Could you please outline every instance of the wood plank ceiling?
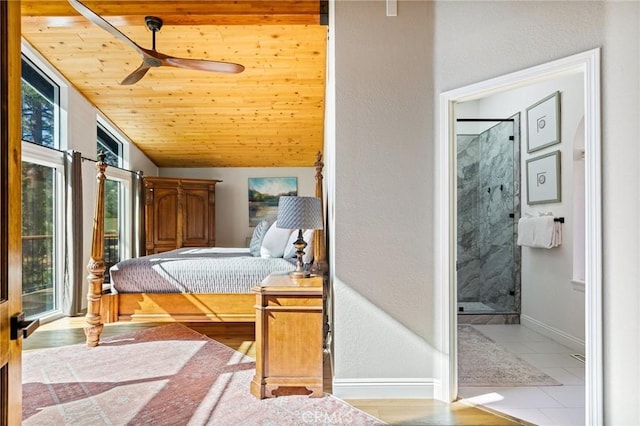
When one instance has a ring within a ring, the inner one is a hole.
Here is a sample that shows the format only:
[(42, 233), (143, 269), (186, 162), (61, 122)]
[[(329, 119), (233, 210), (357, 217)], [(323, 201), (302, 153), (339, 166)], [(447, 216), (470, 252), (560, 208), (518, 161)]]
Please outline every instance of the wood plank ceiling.
[(84, 3), (141, 46), (151, 48), (151, 33), (144, 24), (144, 16), (156, 15), (164, 21), (163, 29), (157, 34), (156, 47), (158, 51), (173, 56), (234, 62), (245, 65), (245, 71), (239, 74), (223, 74), (168, 67), (153, 68), (134, 86), (122, 86), (118, 83), (141, 64), (141, 58), (133, 49), (79, 15), (66, 1), (22, 0), (22, 33), (25, 40), (46, 59), (159, 167), (284, 167), (311, 166), (315, 160), (315, 153), (322, 150), (323, 139), (327, 26), (321, 24), (321, 0), (258, 0), (222, 1), (200, 0), (144, 1), (85, 1)]

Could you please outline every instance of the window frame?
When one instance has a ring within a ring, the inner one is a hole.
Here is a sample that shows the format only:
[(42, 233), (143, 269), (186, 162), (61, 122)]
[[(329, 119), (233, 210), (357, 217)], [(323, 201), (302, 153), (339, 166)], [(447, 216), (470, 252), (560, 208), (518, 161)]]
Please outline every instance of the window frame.
[(42, 59), (40, 55), (23, 39), (21, 45), (21, 60), (27, 63), (29, 67), (53, 87), (54, 99), (53, 105), (54, 111), (54, 147), (49, 147), (28, 141), (22, 141), (22, 149), (21, 162), (28, 162), (47, 167), (51, 167), (55, 170), (54, 207), (55, 214), (54, 233), (54, 258), (55, 264), (54, 287), (54, 309), (36, 316), (44, 323), (63, 317), (63, 301), (65, 265), (67, 255), (66, 248), (67, 217), (66, 206), (66, 178), (64, 168), (64, 154), (61, 150), (66, 148), (68, 138), (66, 107), (68, 92), (66, 84), (59, 74), (52, 70), (50, 64)]

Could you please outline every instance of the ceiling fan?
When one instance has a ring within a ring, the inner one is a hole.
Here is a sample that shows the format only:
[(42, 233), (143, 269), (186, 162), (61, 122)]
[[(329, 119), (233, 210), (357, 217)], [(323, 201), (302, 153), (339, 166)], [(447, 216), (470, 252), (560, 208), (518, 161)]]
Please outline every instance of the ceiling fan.
[(182, 68), (214, 72), (231, 73), (240, 73), (246, 68), (242, 65), (234, 63), (200, 59), (194, 59), (174, 57), (156, 51), (156, 32), (160, 30), (163, 24), (162, 20), (158, 17), (150, 16), (145, 16), (145, 22), (147, 26), (152, 32), (152, 49), (146, 49), (140, 46), (78, 0), (68, 0), (69, 3), (82, 15), (90, 21), (135, 49), (142, 57), (142, 64), (122, 81), (120, 85), (132, 85), (139, 81), (148, 71), (151, 67), (170, 66)]

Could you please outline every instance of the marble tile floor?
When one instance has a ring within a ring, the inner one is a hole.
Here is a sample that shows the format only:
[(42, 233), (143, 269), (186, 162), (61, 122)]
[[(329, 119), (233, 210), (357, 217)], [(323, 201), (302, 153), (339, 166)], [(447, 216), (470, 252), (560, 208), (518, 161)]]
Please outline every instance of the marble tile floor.
[(577, 352), (520, 324), (473, 325), (478, 330), (505, 348), (560, 382), (563, 386), (499, 387), (459, 387), (459, 396), (471, 403), (484, 406), (499, 412), (542, 426), (559, 425), (563, 426), (584, 425), (585, 417), (585, 364), (570, 355)]

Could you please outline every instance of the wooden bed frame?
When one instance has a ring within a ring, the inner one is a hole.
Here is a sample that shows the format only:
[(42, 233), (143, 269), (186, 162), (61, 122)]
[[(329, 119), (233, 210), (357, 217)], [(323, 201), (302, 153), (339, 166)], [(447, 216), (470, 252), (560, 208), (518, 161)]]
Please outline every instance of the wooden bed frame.
[[(98, 346), (104, 324), (118, 321), (191, 322), (235, 322), (255, 322), (255, 293), (221, 294), (196, 294), (122, 293), (112, 292), (111, 288), (103, 283), (105, 270), (104, 255), (104, 183), (106, 179), (105, 173), (107, 166), (104, 162), (104, 155), (99, 155), (97, 166), (96, 200), (94, 213), (91, 256), (87, 268), (89, 272), (88, 279), (87, 309), (85, 330), (87, 347)], [(314, 262), (312, 266), (312, 273), (326, 276), (327, 268), (325, 235), (324, 230), (316, 230), (314, 234)], [(317, 153), (315, 183), (315, 196), (323, 200), (323, 171), (322, 153)]]

